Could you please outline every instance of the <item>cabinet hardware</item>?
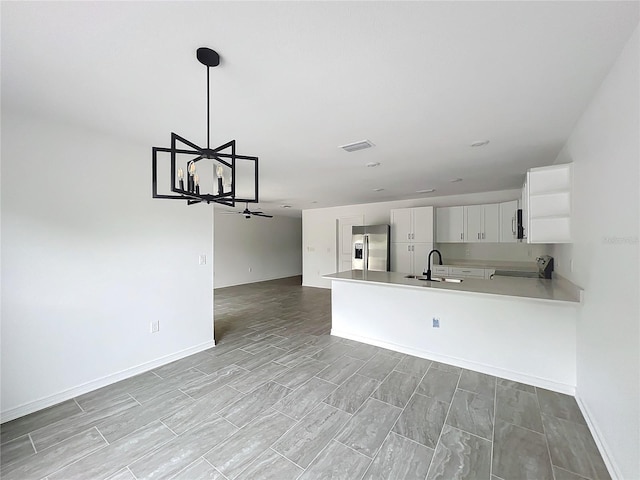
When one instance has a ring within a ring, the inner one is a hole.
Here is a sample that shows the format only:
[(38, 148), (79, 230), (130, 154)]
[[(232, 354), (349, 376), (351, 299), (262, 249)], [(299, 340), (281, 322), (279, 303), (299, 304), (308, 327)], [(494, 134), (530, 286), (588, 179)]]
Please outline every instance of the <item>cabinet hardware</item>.
[(483, 239), (484, 241), (485, 237), (485, 234), (484, 231), (481, 235), (481, 239)]
[(460, 239), (463, 240), (463, 233), (460, 234)]

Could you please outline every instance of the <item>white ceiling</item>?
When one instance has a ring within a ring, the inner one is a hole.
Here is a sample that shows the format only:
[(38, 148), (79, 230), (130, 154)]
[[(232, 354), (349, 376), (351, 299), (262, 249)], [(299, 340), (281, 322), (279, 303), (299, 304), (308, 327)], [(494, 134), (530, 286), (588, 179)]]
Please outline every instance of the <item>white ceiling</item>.
[[(291, 204), (294, 211), (307, 208), (518, 188), (527, 168), (551, 164), (639, 21), (639, 2), (215, 2), (6, 2), (2, 3), (2, 106), (111, 133), (150, 146), (168, 146), (172, 130), (196, 143), (206, 144), (206, 70), (195, 58), (195, 49), (204, 45), (219, 51), (223, 63), (211, 71), (212, 97), (212, 143), (217, 144), (236, 138), (239, 153), (260, 156), (261, 208), (280, 214), (279, 204)], [(350, 154), (336, 147), (365, 139), (371, 140), (376, 147)], [(472, 141), (490, 139), (487, 147), (471, 148)], [(437, 189), (430, 195), (414, 193), (427, 188)], [(378, 168), (365, 168), (367, 162), (381, 162)], [(464, 181), (450, 184), (449, 179), (461, 177)]]

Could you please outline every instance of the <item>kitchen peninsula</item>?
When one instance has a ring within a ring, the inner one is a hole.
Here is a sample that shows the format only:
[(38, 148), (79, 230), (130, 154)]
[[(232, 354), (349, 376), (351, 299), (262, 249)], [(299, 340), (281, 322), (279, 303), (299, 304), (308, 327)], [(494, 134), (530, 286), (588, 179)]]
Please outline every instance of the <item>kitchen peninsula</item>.
[(410, 278), (401, 273), (353, 270), (325, 276), (332, 282), (332, 334), (401, 352), (575, 395), (576, 375), (576, 322), (581, 293), (580, 289), (561, 279), (499, 278), (489, 280), (466, 278), (460, 283), (432, 282)]

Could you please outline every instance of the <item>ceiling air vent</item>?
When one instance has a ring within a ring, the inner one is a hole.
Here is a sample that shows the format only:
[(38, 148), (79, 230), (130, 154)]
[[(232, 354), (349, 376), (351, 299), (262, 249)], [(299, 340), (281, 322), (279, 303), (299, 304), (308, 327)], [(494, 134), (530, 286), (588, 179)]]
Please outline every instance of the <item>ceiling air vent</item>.
[(368, 140), (362, 140), (364, 141), (360, 141), (340, 146), (339, 148), (341, 148), (348, 152), (352, 152), (372, 147), (374, 144)]

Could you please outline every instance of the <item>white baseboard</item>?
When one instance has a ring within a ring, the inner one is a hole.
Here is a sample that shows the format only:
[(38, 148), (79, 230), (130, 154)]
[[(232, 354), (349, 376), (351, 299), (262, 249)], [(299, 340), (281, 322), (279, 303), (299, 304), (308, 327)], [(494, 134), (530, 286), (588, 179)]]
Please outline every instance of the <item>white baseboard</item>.
[(305, 287), (319, 288), (326, 289), (331, 289), (331, 286), (324, 286), (313, 284), (311, 284), (305, 283), (303, 281), (302, 286)]
[(3, 423), (71, 399), (97, 389), (153, 369), (182, 358), (202, 351), (215, 346), (215, 341), (210, 341), (199, 345), (123, 370), (54, 394), (43, 398), (14, 407), (0, 413), (0, 417)]
[(285, 279), (289, 278), (298, 277), (302, 277), (302, 272), (297, 274), (292, 274), (269, 276), (259, 277), (247, 279), (235, 282), (230, 283), (222, 282), (222, 284), (214, 286), (214, 289), (251, 284), (275, 280)]
[(564, 384), (546, 379), (485, 364), (473, 362), (467, 360), (435, 353), (389, 342), (353, 334), (349, 332), (332, 329), (331, 335), (349, 339), (407, 354), (476, 371), (510, 380), (528, 384), (554, 391), (571, 395), (575, 395), (575, 385)]
[(576, 400), (585, 420), (609, 473), (613, 480), (623, 480), (623, 477), (613, 458), (609, 453), (609, 449), (603, 435), (597, 425), (592, 414), (590, 413), (589, 409), (580, 396), (578, 390), (575, 396)]

